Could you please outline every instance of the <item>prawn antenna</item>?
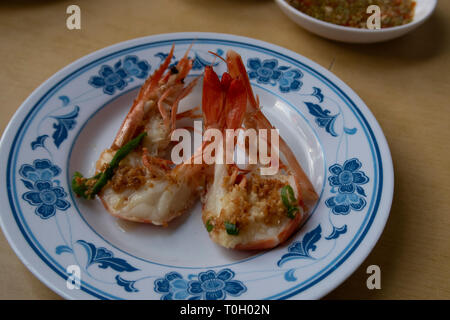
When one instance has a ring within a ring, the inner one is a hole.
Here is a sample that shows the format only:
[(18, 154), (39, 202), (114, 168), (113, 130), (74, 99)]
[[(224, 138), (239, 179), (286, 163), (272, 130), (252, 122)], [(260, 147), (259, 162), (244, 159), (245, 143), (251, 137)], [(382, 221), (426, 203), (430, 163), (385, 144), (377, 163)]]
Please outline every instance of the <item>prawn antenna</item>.
[(185, 59), (187, 58), (190, 51), (194, 44), (196, 40), (195, 38), (189, 46), (185, 53), (186, 54), (182, 57)]
[[(223, 61), (223, 62), (227, 63), (225, 59), (216, 53), (212, 51), (209, 51), (207, 52), (215, 56), (216, 57), (217, 57)], [(214, 61), (210, 64), (213, 65)]]

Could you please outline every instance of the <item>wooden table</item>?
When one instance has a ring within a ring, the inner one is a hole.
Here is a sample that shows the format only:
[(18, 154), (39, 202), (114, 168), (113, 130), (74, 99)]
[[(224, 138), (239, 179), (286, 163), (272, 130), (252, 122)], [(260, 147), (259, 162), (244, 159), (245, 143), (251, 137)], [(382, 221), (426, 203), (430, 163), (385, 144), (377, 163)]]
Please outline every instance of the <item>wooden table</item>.
[[(395, 170), (395, 191), (392, 209), (386, 228), (374, 250), (353, 275), (327, 297), (333, 299), (450, 299), (450, 293), (450, 128), (450, 1), (439, 1), (437, 10), (431, 19), (418, 30), (400, 39), (385, 43), (370, 45), (354, 45), (331, 42), (308, 33), (286, 18), (272, 0), (169, 0), (97, 1), (16, 0), (9, 4), (0, 1), (0, 63), (1, 67), (0, 88), (0, 103), (1, 109), (0, 130), (4, 130), (9, 120), (20, 105), (35, 88), (62, 67), (91, 52), (118, 42), (138, 37), (162, 33), (189, 31), (202, 31), (228, 33), (256, 38), (279, 45), (299, 53), (328, 68), (355, 90), (371, 109), (384, 131), (391, 149)], [(0, 241), (0, 299), (61, 299), (32, 275), (16, 256), (2, 235)], [(81, 7), (82, 29), (70, 31), (66, 27), (66, 7), (74, 2)], [(366, 267), (374, 263), (381, 267), (381, 290), (368, 290), (366, 286)]]

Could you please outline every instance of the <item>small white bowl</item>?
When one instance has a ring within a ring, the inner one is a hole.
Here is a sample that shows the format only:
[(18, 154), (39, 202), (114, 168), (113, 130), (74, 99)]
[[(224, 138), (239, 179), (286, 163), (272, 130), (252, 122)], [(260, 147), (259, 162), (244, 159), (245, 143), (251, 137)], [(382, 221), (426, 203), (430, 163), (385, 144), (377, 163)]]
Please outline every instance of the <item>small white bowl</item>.
[(407, 24), (400, 26), (375, 30), (363, 29), (342, 26), (326, 22), (312, 17), (296, 9), (290, 5), (284, 0), (276, 0), (276, 2), (281, 9), (289, 18), (302, 27), (311, 32), (323, 37), (333, 40), (352, 43), (372, 43), (390, 40), (401, 36), (415, 29), (428, 19), (435, 9), (438, 0), (416, 0), (416, 6), (413, 21)]

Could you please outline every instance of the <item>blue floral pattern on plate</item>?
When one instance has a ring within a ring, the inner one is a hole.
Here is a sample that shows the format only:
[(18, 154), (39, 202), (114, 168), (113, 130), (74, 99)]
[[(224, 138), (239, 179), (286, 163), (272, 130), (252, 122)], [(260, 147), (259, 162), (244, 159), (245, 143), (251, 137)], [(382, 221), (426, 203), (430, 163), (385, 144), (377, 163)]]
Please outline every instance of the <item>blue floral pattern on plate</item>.
[(235, 297), (240, 295), (246, 291), (246, 288), (241, 281), (233, 280), (235, 273), (229, 269), (224, 269), (216, 273), (215, 271), (211, 270), (205, 272), (201, 272), (198, 276), (198, 280), (194, 280), (189, 282), (188, 292), (192, 294), (200, 294), (204, 300), (224, 300), (228, 294)]
[(290, 91), (298, 91), (302, 85), (302, 83), (299, 79), (303, 78), (303, 74), (300, 70), (285, 66), (278, 66), (278, 59), (266, 59), (262, 61), (258, 58), (252, 58), (247, 60), (248, 74), (250, 79), (256, 79), (257, 82), (261, 84), (269, 84), (276, 85), (278, 82), (280, 91), (286, 93)]
[(104, 94), (112, 95), (118, 90), (122, 90), (127, 86), (128, 82), (132, 80), (134, 76), (140, 79), (143, 79), (147, 77), (151, 67), (145, 60), (139, 60), (136, 56), (132, 55), (130, 56), (126, 56), (123, 61), (121, 60), (115, 63), (113, 67), (104, 64), (100, 69), (97, 76), (92, 76), (89, 80), (89, 84), (96, 88), (103, 88)]
[[(188, 280), (184, 279), (178, 272), (170, 272), (163, 277), (165, 278), (160, 278), (154, 281), (154, 288), (155, 292), (162, 294), (161, 300), (183, 300), (187, 299), (190, 295), (188, 291)], [(197, 299), (191, 298), (192, 301)]]
[(324, 109), (319, 105), (313, 103), (307, 102), (305, 102), (306, 105), (308, 109), (309, 113), (315, 117), (315, 121), (318, 126), (323, 128), (334, 137), (338, 136), (334, 129), (334, 124), (336, 120), (336, 119), (339, 114), (331, 115), (329, 110), (325, 109)]
[(127, 73), (122, 69), (114, 69), (107, 65), (101, 67), (99, 73), (98, 71), (99, 76), (94, 76), (89, 79), (89, 84), (96, 88), (103, 88), (103, 91), (105, 94), (112, 95), (116, 92), (116, 89), (121, 90), (127, 86), (127, 82), (125, 80), (127, 77)]
[(133, 281), (127, 280), (123, 278), (118, 274), (119, 275), (116, 275), (115, 279), (118, 285), (123, 287), (127, 292), (139, 292), (139, 291), (135, 286), (136, 281)]
[(303, 74), (297, 69), (292, 69), (282, 73), (282, 75), (278, 81), (279, 85), (279, 88), (281, 92), (297, 91), (301, 88), (302, 83), (299, 79), (303, 77)]
[(44, 135), (46, 134), (38, 136), (32, 143), (31, 141), (31, 146), (32, 150), (36, 150), (39, 147), (45, 148), (45, 141), (48, 137), (48, 135)]
[(139, 60), (137, 56), (131, 55), (125, 57), (123, 63), (123, 68), (129, 77), (135, 76), (140, 79), (145, 79), (148, 75), (151, 68), (147, 61), (143, 60)]
[(99, 268), (105, 269), (109, 267), (110, 268), (116, 271), (123, 272), (125, 271), (130, 272), (137, 271), (138, 269), (129, 264), (126, 260), (120, 258), (114, 257), (113, 252), (103, 247), (97, 247), (92, 243), (90, 243), (84, 240), (78, 240), (77, 243), (81, 245), (85, 248), (87, 252), (88, 258), (86, 269), (93, 264), (97, 264)]
[(271, 79), (277, 81), (282, 75), (281, 71), (277, 70), (278, 62), (276, 59), (268, 59), (261, 62), (260, 58), (253, 58), (249, 59), (247, 65), (250, 69), (248, 73), (250, 79), (256, 79), (258, 83), (269, 84)]
[(32, 165), (28, 164), (23, 164), (19, 170), (19, 174), (23, 177), (22, 181), (26, 188), (30, 190), (26, 192), (21, 197), (31, 205), (36, 207), (35, 212), (37, 215), (43, 219), (48, 219), (55, 215), (56, 210), (65, 211), (70, 207), (70, 203), (66, 200), (67, 194), (62, 187), (54, 185), (53, 178), (60, 174), (61, 170), (58, 166), (52, 164), (50, 160), (46, 159), (39, 159), (34, 161)]
[(360, 186), (367, 183), (369, 179), (364, 172), (359, 170), (362, 166), (361, 162), (356, 158), (353, 158), (346, 161), (343, 165), (335, 164), (330, 167), (329, 170), (332, 175), (328, 179), (330, 186), (338, 188), (338, 195), (327, 199), (325, 203), (330, 209), (331, 207), (333, 213), (339, 215), (347, 215), (351, 210), (361, 211), (365, 207), (366, 203), (365, 199), (366, 195), (364, 189)]
[(214, 270), (209, 270), (205, 272), (201, 272), (196, 276), (199, 280), (185, 280), (178, 272), (171, 272), (165, 275), (165, 277), (155, 280), (154, 285), (155, 292), (162, 294), (161, 300), (179, 300), (183, 299), (194, 300), (224, 300), (228, 295), (236, 297), (247, 291), (246, 287), (241, 281), (233, 280), (235, 274), (231, 269), (225, 268), (216, 273)]
[(310, 252), (316, 250), (316, 244), (321, 238), (321, 234), (322, 230), (320, 224), (314, 229), (306, 234), (301, 241), (296, 241), (291, 244), (288, 248), (288, 253), (284, 254), (276, 265), (281, 266), (286, 262), (290, 260), (297, 259), (315, 259), (311, 256)]
[(52, 135), (55, 145), (59, 148), (63, 141), (67, 139), (69, 131), (75, 127), (76, 123), (76, 119), (78, 115), (80, 110), (79, 106), (75, 106), (74, 110), (64, 115), (52, 116), (50, 117), (58, 121), (54, 125), (53, 123), (54, 132)]

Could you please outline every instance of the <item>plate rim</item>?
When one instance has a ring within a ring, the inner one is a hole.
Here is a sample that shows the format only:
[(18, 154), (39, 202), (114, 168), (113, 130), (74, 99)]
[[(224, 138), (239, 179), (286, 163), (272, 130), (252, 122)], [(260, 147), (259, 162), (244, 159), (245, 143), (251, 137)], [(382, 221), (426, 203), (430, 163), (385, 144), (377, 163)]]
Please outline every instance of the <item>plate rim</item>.
[[(362, 113), (366, 119), (380, 150), (380, 158), (383, 169), (382, 176), (385, 180), (380, 197), (380, 207), (377, 209), (377, 214), (384, 205), (382, 220), (378, 214), (378, 224), (376, 231), (372, 223), (363, 239), (365, 243), (371, 239), (369, 248), (362, 251), (359, 245), (349, 257), (344, 260), (341, 264), (347, 264), (346, 268), (339, 268), (347, 271), (337, 279), (327, 281), (329, 288), (323, 288), (321, 294), (316, 294), (315, 298), (322, 297), (345, 281), (351, 275), (370, 253), (381, 235), (389, 215), (393, 194), (394, 181), (392, 160), (388, 145), (380, 126), (370, 110), (354, 91), (335, 75), (313, 61), (293, 51), (261, 40), (228, 34), (199, 32), (183, 32), (181, 33), (167, 33), (137, 38), (117, 43), (84, 56), (61, 69), (35, 89), (19, 107), (5, 129), (0, 144), (0, 151), (7, 147), (7, 142), (12, 140), (19, 129), (14, 124), (22, 124), (30, 110), (34, 105), (33, 100), (39, 100), (42, 96), (42, 90), (53, 86), (67, 76), (67, 72), (74, 68), (87, 65), (93, 57), (99, 56), (96, 60), (115, 51), (128, 48), (133, 45), (137, 45), (145, 42), (149, 43), (163, 40), (167, 41), (188, 38), (215, 38), (219, 40), (237, 41), (261, 47), (281, 53), (295, 60), (305, 60), (308, 67), (320, 73), (340, 88), (346, 94), (351, 92), (352, 96), (350, 100), (363, 109)], [(6, 238), (16, 254), (32, 273), (52, 290), (65, 298), (74, 298), (75, 294), (70, 295), (61, 289), (45, 276), (42, 268), (36, 268), (36, 262), (32, 263), (28, 260), (37, 260), (33, 257), (25, 257), (15, 241), (25, 240), (23, 234), (19, 233), (19, 239), (6, 228), (3, 212), (0, 216), (0, 223)], [(299, 292), (295, 292), (282, 298), (295, 297)], [(6, 151), (1, 154), (2, 160), (7, 159)], [(5, 178), (4, 169), (0, 175)], [(35, 251), (31, 249), (32, 254), (37, 255)], [(356, 251), (360, 252), (356, 260)], [(337, 277), (335, 272), (332, 278)], [(46, 263), (44, 268), (49, 268)], [(6, 194), (2, 193), (2, 199)], [(19, 227), (15, 226), (19, 232)]]

